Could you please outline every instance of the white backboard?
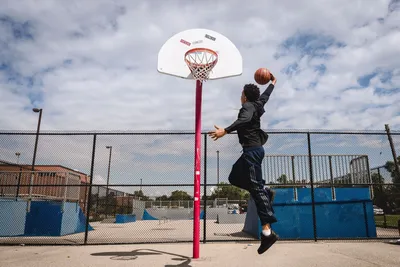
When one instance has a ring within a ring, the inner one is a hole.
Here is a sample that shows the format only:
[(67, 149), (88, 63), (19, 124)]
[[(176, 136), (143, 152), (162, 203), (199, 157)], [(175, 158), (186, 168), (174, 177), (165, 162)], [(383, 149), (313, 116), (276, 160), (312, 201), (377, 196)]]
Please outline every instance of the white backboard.
[(218, 79), (242, 75), (243, 66), (241, 54), (235, 45), (226, 37), (221, 34), (211, 30), (205, 29), (189, 29), (176, 34), (166, 41), (164, 45), (161, 48), (158, 55), (158, 65), (157, 69), (161, 73), (188, 79), (193, 79), (190, 70), (185, 62), (185, 53), (189, 50), (195, 48), (206, 48), (214, 50), (218, 55), (218, 61), (209, 76), (209, 80)]

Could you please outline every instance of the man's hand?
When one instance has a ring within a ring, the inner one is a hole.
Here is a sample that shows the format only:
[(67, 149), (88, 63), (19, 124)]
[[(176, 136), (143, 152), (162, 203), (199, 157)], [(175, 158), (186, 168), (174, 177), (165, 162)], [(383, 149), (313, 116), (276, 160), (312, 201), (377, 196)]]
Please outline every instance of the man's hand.
[(271, 77), (271, 81), (273, 85), (275, 85), (277, 80), (273, 74), (271, 73), (270, 72)]
[(226, 132), (224, 128), (221, 128), (215, 125), (213, 126), (217, 129), (214, 131), (212, 131), (208, 133), (214, 140), (215, 141), (222, 137), (226, 134)]

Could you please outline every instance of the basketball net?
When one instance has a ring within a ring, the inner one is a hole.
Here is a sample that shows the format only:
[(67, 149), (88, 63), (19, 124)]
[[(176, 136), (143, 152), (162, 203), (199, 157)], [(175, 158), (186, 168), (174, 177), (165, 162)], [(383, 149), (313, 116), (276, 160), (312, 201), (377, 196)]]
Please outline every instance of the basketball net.
[(216, 52), (212, 50), (205, 48), (195, 48), (190, 50), (185, 53), (185, 61), (191, 72), (194, 78), (203, 82), (209, 78), (209, 75), (216, 64), (218, 60), (218, 56)]

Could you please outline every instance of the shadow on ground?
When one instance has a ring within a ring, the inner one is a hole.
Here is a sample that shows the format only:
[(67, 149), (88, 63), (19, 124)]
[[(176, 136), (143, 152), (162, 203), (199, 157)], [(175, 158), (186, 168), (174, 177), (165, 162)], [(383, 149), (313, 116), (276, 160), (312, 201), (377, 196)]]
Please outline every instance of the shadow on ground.
[(400, 247), (400, 239), (396, 240), (393, 240), (385, 242), (388, 244), (395, 245), (399, 245)]
[(249, 234), (243, 231), (239, 232), (229, 233), (214, 233), (215, 236), (227, 236), (234, 237), (245, 238), (249, 240), (242, 240), (245, 241), (256, 241), (256, 239)]
[(151, 249), (136, 249), (138, 250), (118, 252), (103, 252), (90, 254), (93, 256), (103, 256), (110, 257), (110, 259), (115, 260), (134, 260), (140, 257), (159, 255), (168, 255), (173, 256), (172, 260), (180, 262), (175, 265), (176, 264), (166, 264), (165, 267), (179, 266), (180, 267), (191, 267), (190, 262), (191, 264), (191, 258), (181, 255), (168, 252), (155, 250)]

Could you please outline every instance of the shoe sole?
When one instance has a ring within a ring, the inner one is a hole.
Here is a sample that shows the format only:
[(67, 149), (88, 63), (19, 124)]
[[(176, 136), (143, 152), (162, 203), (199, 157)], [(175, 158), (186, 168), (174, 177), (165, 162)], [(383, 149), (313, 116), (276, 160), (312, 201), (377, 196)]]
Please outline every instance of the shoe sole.
[(257, 251), (259, 255), (263, 254), (264, 253), (270, 249), (278, 240), (279, 239), (278, 235), (275, 234), (276, 236), (275, 240), (274, 240), (270, 246), (266, 249), (260, 252), (261, 251)]

